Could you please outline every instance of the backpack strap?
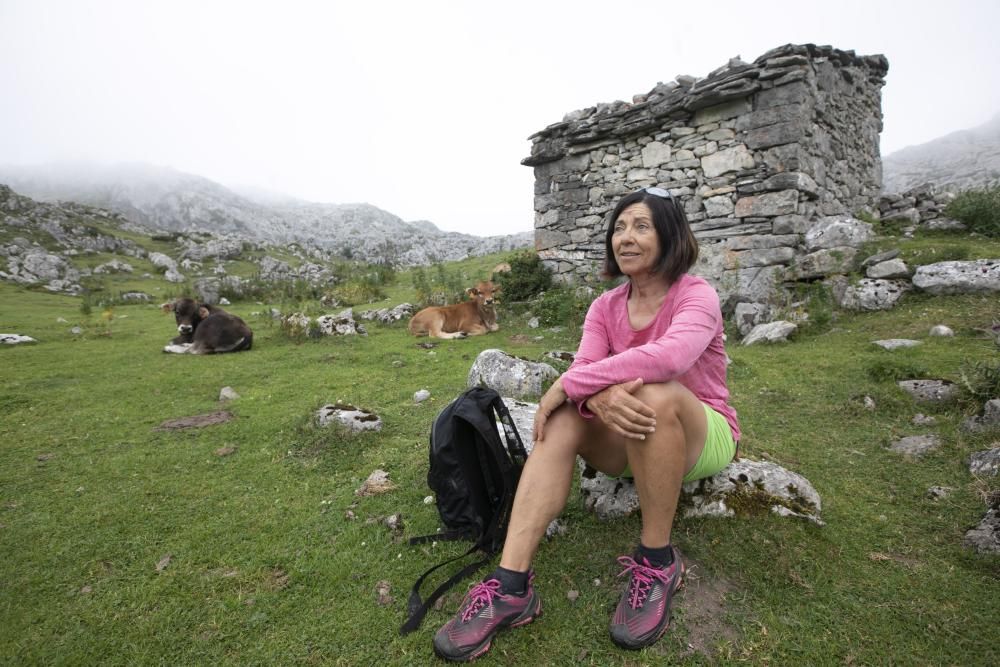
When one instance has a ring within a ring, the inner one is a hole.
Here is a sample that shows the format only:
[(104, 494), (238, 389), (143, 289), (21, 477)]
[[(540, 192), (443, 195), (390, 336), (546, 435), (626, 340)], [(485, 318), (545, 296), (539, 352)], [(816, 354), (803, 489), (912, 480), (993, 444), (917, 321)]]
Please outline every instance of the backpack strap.
[(475, 538), (475, 531), (470, 528), (459, 528), (442, 532), (409, 538), (408, 543), (410, 546), (436, 541), (454, 541), (464, 539), (471, 539)]
[(518, 467), (523, 467), (527, 456), (526, 450), (521, 439), (508, 408), (499, 395), (492, 401), (492, 406), (499, 416), (504, 435), (507, 443), (508, 451)]
[(466, 557), (479, 549), (478, 542), (463, 554), (446, 560), (431, 568), (418, 578), (411, 591), (408, 602), (408, 608), (409, 616), (399, 631), (401, 635), (405, 635), (417, 629), (420, 625), (429, 608), (446, 592), (454, 586), (457, 582), (471, 574), (489, 562), (495, 554), (490, 552), (482, 559), (468, 565), (456, 573), (432, 592), (425, 600), (421, 600), (419, 589), (425, 578), (434, 571), (443, 566)]

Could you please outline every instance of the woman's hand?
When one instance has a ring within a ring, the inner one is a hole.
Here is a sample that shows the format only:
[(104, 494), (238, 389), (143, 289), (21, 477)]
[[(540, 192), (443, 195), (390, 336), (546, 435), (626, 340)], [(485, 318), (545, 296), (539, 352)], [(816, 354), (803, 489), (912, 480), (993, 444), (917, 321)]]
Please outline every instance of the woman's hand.
[(565, 403), (568, 397), (562, 387), (561, 378), (558, 378), (540, 400), (538, 409), (535, 414), (533, 425), (533, 441), (537, 443), (542, 441), (544, 436), (544, 427), (549, 416), (557, 409)]
[(634, 395), (643, 384), (642, 379), (638, 378), (628, 382), (610, 386), (587, 399), (586, 405), (601, 421), (614, 431), (627, 438), (644, 440), (646, 435), (653, 432), (656, 424), (655, 411)]

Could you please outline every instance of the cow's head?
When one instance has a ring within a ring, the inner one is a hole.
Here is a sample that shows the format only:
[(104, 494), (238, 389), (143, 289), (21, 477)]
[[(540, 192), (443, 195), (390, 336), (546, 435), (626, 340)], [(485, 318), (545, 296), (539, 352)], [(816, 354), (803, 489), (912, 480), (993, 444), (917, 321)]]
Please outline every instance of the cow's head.
[(199, 304), (192, 299), (188, 298), (181, 298), (174, 302), (166, 303), (161, 306), (164, 312), (174, 312), (178, 332), (182, 335), (188, 335), (193, 333), (195, 329), (202, 320), (208, 317), (211, 311), (210, 307), (204, 304)]
[(495, 301), (495, 297), (501, 290), (500, 286), (496, 286), (492, 281), (480, 281), (473, 287), (468, 288), (467, 292), (472, 299), (477, 302), (478, 307), (493, 308)]

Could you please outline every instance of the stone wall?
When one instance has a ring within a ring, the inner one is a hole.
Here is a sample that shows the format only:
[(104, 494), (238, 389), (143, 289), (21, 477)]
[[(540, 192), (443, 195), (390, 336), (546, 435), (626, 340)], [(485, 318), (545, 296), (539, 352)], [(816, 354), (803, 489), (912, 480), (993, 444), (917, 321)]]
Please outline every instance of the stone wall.
[[(831, 217), (877, 211), (882, 174), (878, 144), (881, 127), (881, 89), (889, 66), (884, 56), (861, 56), (826, 46), (788, 45), (769, 51), (749, 64), (737, 58), (702, 79), (681, 76), (627, 102), (620, 101), (577, 111), (532, 136), (532, 154), (521, 163), (535, 168), (535, 244), (540, 256), (563, 282), (592, 282), (600, 279), (607, 216), (620, 196), (645, 186), (667, 187), (682, 202), (701, 245), (701, 257), (695, 271), (713, 282), (730, 311), (738, 301), (764, 302), (776, 284), (788, 280), (816, 278), (814, 267), (804, 235), (815, 225)], [(824, 259), (824, 273), (850, 269)]]

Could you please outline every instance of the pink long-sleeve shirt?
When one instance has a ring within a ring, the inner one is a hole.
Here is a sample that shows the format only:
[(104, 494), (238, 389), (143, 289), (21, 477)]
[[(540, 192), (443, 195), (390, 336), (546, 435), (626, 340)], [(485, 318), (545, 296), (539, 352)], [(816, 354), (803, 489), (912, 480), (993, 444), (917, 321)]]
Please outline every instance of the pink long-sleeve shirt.
[(641, 378), (644, 384), (678, 381), (703, 402), (724, 416), (731, 428), (736, 442), (741, 438), (735, 410), (728, 403), (729, 393), (726, 381), (727, 358), (723, 343), (723, 321), (717, 293), (704, 279), (684, 273), (670, 288), (654, 320), (641, 330), (634, 330), (629, 322), (627, 303), (630, 292), (630, 282), (604, 293), (592, 303), (585, 320), (581, 342), (574, 362), (562, 376), (562, 388), (586, 418), (594, 416), (584, 404), (587, 399), (609, 386)]

